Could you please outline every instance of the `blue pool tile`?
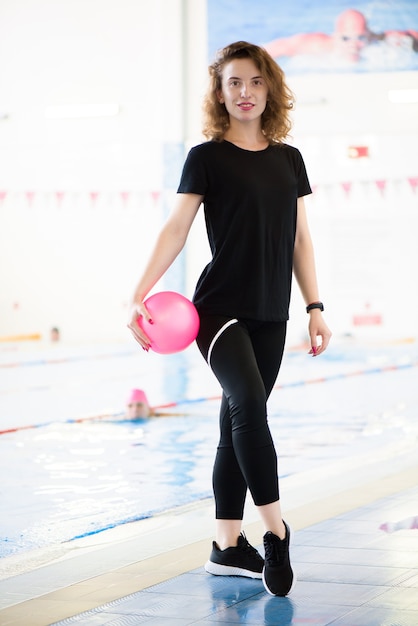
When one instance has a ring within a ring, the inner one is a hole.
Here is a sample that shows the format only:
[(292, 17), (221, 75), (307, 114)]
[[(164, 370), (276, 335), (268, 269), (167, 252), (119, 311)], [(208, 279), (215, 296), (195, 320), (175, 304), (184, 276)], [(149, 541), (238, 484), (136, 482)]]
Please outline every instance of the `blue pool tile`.
[[(314, 624), (320, 626), (418, 626), (418, 562), (416, 549), (418, 533), (414, 531), (404, 531), (390, 535), (369, 532), (369, 524), (358, 524), (354, 532), (350, 532), (350, 525), (364, 518), (367, 507), (362, 507), (344, 520), (337, 518), (295, 533), (292, 558), (298, 581), (289, 598), (273, 598), (265, 592), (261, 581), (237, 577), (219, 577), (207, 575), (201, 567), (81, 615), (56, 623), (55, 626), (78, 624), (89, 626), (127, 626), (138, 624), (180, 626), (223, 626), (237, 624), (259, 626), (289, 626), (301, 624)], [(387, 498), (372, 504), (377, 509), (386, 507)], [(417, 501), (418, 493), (417, 487), (413, 492), (409, 491), (408, 498)], [(397, 498), (391, 496), (391, 507)], [(398, 494), (398, 500), (402, 502), (403, 494)]]
[(377, 567), (364, 565), (332, 564), (326, 564), (318, 563), (311, 566), (304, 577), (304, 580), (313, 581), (321, 581), (325, 582), (331, 580), (336, 583), (350, 583), (354, 584), (383, 585), (399, 584), (403, 579), (408, 577), (409, 573), (407, 569), (383, 567)]
[(203, 598), (211, 598), (215, 605), (219, 600), (230, 605), (240, 602), (245, 599), (250, 598), (264, 591), (263, 582), (258, 579), (251, 579), (240, 577), (234, 577), (212, 576), (207, 574), (202, 567), (199, 569), (200, 575), (188, 573), (150, 587), (144, 591), (144, 593), (155, 594), (169, 594), (189, 596)]
[(376, 547), (391, 551), (413, 551), (416, 555), (418, 552), (418, 529), (415, 530), (403, 531), (391, 534), (382, 533), (379, 537), (376, 543)]
[[(337, 564), (346, 564), (378, 566), (379, 565), (389, 565), (387, 561), (387, 552), (383, 550), (364, 549), (360, 550), (354, 550), (346, 548), (324, 547), (307, 547), (302, 545), (293, 547), (291, 552), (292, 558), (292, 563), (299, 568), (299, 563), (305, 566), (310, 563)], [(408, 562), (404, 564), (401, 562), (395, 565), (403, 568), (412, 565)]]
[(320, 546), (338, 548), (357, 549), (366, 548), (371, 546), (378, 541), (378, 536), (352, 534), (348, 532), (320, 532), (319, 530), (313, 531), (302, 530), (297, 538), (295, 538), (295, 545)]
[[(220, 611), (206, 620), (207, 624), (241, 624), (258, 626), (261, 624), (271, 626), (275, 625), (286, 626), (293, 623), (294, 613), (294, 604), (287, 598), (274, 598), (263, 593), (253, 599), (244, 601), (233, 607), (224, 611)], [(202, 626), (200, 622), (197, 623)]]
[[(404, 581), (403, 586), (408, 587), (414, 587), (418, 589), (418, 568), (417, 570), (416, 568), (415, 573), (410, 573), (410, 576)], [(418, 556), (414, 554), (415, 558)]]
[(417, 626), (418, 622), (418, 613), (413, 611), (379, 609), (367, 607), (362, 607), (352, 611), (348, 616), (338, 619), (332, 622), (332, 626)]
[[(124, 615), (105, 613), (94, 614), (89, 612), (67, 619), (48, 626), (67, 626), (80, 624), (83, 626), (135, 626), (145, 624), (148, 626), (167, 626), (167, 618), (132, 615)], [(169, 626), (190, 626), (190, 618), (170, 618)]]
[(351, 608), (320, 605), (303, 605), (289, 598), (277, 598), (264, 594), (251, 601), (246, 601), (235, 607), (226, 611), (218, 613), (203, 621), (197, 622), (198, 626), (209, 625), (239, 624), (257, 626), (289, 626), (299, 624), (315, 624), (315, 626), (325, 626), (337, 618), (351, 611)]
[(322, 582), (298, 580), (292, 595), (292, 599), (308, 602), (312, 604), (322, 604), (346, 606), (360, 606), (374, 599), (382, 593), (382, 589), (373, 585), (357, 584), (341, 584), (332, 582), (332, 578)]
[(192, 616), (196, 619), (206, 617), (216, 611), (216, 605), (211, 598), (201, 598), (154, 593), (144, 593), (142, 592), (119, 603), (116, 612), (114, 606), (108, 608), (104, 608), (104, 612), (116, 613), (119, 615), (130, 615), (166, 618), (167, 620), (174, 617), (183, 617)]
[(377, 536), (380, 532), (375, 520), (365, 520), (353, 519), (349, 520), (349, 524), (347, 524), (347, 520), (343, 518), (336, 518), (331, 520), (327, 520), (310, 527), (310, 531), (323, 533), (325, 532), (334, 535), (343, 535), (347, 534), (352, 535), (366, 535)]
[(390, 588), (387, 588), (384, 593), (370, 601), (370, 606), (394, 609), (412, 610), (417, 612), (417, 618), (418, 616), (418, 594), (416, 588), (394, 587)]

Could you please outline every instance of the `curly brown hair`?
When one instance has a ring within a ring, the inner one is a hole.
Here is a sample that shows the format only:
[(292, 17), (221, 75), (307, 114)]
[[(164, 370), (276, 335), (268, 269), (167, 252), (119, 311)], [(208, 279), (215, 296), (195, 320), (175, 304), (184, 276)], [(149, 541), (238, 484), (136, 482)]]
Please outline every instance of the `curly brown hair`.
[(214, 61), (209, 67), (209, 83), (203, 103), (203, 134), (207, 139), (222, 141), (229, 126), (229, 115), (224, 104), (219, 102), (217, 95), (222, 85), (222, 75), (225, 65), (233, 59), (248, 58), (254, 62), (265, 80), (268, 88), (268, 99), (265, 110), (262, 115), (261, 121), (263, 133), (270, 143), (282, 143), (289, 133), (291, 128), (290, 110), (293, 106), (294, 96), (285, 81), (284, 72), (264, 48), (244, 41), (238, 41), (219, 50)]

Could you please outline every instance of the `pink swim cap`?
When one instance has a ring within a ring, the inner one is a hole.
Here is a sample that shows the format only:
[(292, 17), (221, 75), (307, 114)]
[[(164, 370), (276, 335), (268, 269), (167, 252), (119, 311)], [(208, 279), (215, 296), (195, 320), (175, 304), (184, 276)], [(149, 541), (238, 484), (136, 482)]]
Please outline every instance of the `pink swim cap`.
[(127, 403), (128, 405), (132, 403), (142, 403), (146, 405), (149, 405), (147, 397), (144, 391), (139, 389), (132, 389), (127, 399)]

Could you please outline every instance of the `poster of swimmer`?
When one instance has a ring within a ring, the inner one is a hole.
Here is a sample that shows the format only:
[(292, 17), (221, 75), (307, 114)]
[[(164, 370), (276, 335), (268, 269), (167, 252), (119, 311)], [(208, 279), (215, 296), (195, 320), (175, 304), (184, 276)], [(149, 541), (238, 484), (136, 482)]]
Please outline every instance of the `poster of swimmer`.
[(273, 0), (207, 0), (209, 58), (212, 59), (217, 49), (237, 40), (244, 40), (264, 46), (277, 61), (286, 73), (331, 72), (376, 72), (418, 70), (418, 0), (410, 0), (349, 2), (342, 0), (325, 0), (313, 3), (309, 0), (293, 0), (289, 2)]

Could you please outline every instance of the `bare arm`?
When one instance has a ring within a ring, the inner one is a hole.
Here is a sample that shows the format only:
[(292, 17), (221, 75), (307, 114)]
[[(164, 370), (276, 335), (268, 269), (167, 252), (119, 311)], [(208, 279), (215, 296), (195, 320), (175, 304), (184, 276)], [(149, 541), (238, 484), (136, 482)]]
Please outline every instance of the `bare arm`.
[(169, 268), (183, 248), (192, 224), (203, 198), (202, 196), (195, 194), (178, 194), (175, 205), (162, 228), (141, 277), (138, 282), (134, 292), (128, 325), (136, 341), (141, 344), (144, 349), (148, 350), (150, 343), (148, 338), (139, 327), (136, 321), (138, 316), (142, 315), (149, 321), (150, 316), (143, 302), (149, 292)]
[[(303, 198), (299, 198), (298, 203), (297, 226), (294, 253), (294, 273), (304, 299), (307, 305), (311, 303), (319, 301), (319, 294), (317, 281), (313, 246), (308, 225), (305, 206)], [(324, 351), (327, 347), (331, 337), (331, 333), (326, 324), (319, 309), (313, 309), (309, 314), (310, 318), (309, 325), (309, 332), (311, 344), (311, 354), (317, 355)], [(321, 343), (319, 347), (317, 344), (317, 338), (321, 336)]]
[(284, 38), (280, 38), (272, 41), (264, 46), (267, 51), (273, 58), (286, 57), (291, 57), (300, 54), (322, 54), (332, 51), (332, 37), (322, 33), (301, 33)]

